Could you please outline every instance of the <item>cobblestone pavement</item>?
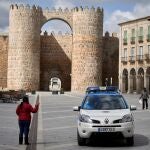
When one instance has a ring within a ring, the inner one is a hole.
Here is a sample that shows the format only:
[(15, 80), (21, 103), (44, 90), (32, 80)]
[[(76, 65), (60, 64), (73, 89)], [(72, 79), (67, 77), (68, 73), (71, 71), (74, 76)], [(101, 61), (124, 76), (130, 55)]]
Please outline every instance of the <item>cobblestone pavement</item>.
[[(42, 92), (40, 95), (40, 106), (38, 124), (38, 134), (37, 149), (40, 150), (91, 150), (95, 149), (116, 150), (150, 150), (150, 110), (141, 110), (141, 106), (138, 102), (139, 95), (134, 95), (124, 94), (124, 97), (128, 100), (129, 104), (133, 104), (137, 106), (137, 110), (133, 112), (135, 120), (135, 145), (132, 147), (127, 147), (118, 141), (110, 141), (109, 140), (110, 144), (106, 143), (102, 144), (96, 143), (96, 145), (92, 145), (80, 147), (77, 144), (76, 130), (77, 112), (72, 112), (72, 107), (75, 106), (80, 105), (84, 94), (72, 93), (67, 93), (63, 95), (51, 95), (50, 93)], [(0, 150), (25, 150), (26, 148), (24, 145), (19, 147), (18, 142), (18, 126), (17, 117), (15, 113), (15, 109), (18, 104), (8, 103), (0, 103)], [(31, 104), (34, 100), (34, 96), (31, 96), (30, 98)]]

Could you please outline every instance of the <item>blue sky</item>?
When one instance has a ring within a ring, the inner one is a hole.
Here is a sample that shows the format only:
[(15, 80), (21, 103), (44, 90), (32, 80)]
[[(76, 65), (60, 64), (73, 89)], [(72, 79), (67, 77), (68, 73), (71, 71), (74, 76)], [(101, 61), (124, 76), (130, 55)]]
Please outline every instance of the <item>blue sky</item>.
[[(16, 3), (21, 4), (21, 3), (33, 5), (33, 4), (41, 6), (43, 9), (47, 7), (52, 8), (52, 7), (59, 8), (59, 7), (66, 8), (66, 7), (71, 8), (78, 6), (83, 6), (83, 7), (87, 6), (92, 7), (92, 6), (96, 7), (101, 6), (104, 10), (104, 32), (109, 31), (110, 33), (115, 32), (119, 33), (119, 28), (118, 23), (146, 16), (150, 15), (150, 1), (148, 0), (0, 0), (0, 32), (8, 32), (9, 21), (9, 7), (11, 3)], [(70, 28), (64, 22), (56, 20), (54, 20), (49, 22), (43, 26), (42, 30), (48, 30), (48, 32), (54, 31), (56, 32), (60, 31), (60, 30), (64, 32), (69, 31), (70, 33)]]

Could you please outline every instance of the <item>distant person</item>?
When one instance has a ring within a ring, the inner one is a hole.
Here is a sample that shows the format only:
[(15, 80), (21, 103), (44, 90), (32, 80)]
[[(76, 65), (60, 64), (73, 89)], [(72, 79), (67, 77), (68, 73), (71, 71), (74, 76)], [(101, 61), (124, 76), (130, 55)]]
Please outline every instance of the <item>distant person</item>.
[(142, 108), (145, 109), (145, 105), (147, 110), (148, 108), (148, 100), (149, 96), (147, 91), (146, 88), (144, 88), (139, 99), (142, 99)]
[(19, 104), (16, 110), (16, 114), (18, 115), (18, 122), (20, 131), (19, 134), (19, 144), (23, 144), (23, 134), (25, 136), (24, 139), (25, 142), (24, 142), (27, 146), (29, 144), (28, 139), (29, 130), (31, 119), (31, 112), (34, 113), (36, 113), (37, 112), (39, 107), (39, 103), (35, 105), (35, 107), (34, 109), (30, 103), (29, 104), (29, 99), (27, 95), (26, 94), (23, 98), (23, 102), (20, 103), (22, 104)]

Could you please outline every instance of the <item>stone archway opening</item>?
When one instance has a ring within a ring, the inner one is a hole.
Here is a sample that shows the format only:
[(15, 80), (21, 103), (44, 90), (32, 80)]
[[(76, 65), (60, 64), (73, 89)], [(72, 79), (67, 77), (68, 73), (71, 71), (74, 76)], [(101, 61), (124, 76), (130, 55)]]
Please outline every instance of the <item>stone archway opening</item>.
[[(41, 57), (40, 62), (41, 60), (40, 68), (41, 72), (40, 77), (40, 89), (43, 90), (49, 90), (49, 83), (51, 78), (56, 77), (60, 79), (62, 88), (66, 91), (70, 91), (71, 89), (71, 76), (72, 48), (73, 48), (72, 41), (72, 30), (71, 28), (65, 20), (59, 19), (59, 20), (54, 18), (49, 20), (42, 26), (41, 31)], [(47, 76), (44, 76), (44, 74), (47, 74)]]
[(142, 91), (144, 87), (144, 69), (143, 68), (139, 68), (138, 72), (138, 76), (137, 81), (138, 79), (138, 86), (137, 84), (138, 88), (138, 92), (137, 90), (138, 93)]
[(122, 79), (122, 84), (123, 88), (122, 86), (122, 92), (126, 92), (127, 94), (128, 90), (128, 73), (127, 69), (125, 69), (123, 70)]
[(136, 92), (136, 72), (134, 68), (132, 68), (130, 72), (130, 86), (131, 90), (130, 88), (131, 92)]

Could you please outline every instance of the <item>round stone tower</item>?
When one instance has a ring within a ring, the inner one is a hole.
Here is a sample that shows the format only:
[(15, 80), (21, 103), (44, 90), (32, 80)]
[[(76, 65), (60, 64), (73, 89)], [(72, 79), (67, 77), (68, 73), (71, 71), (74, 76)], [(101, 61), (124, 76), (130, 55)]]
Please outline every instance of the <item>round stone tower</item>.
[(76, 8), (74, 9), (73, 18), (73, 42), (72, 63), (72, 81), (71, 90), (74, 91), (85, 91), (85, 89), (89, 86), (97, 86), (101, 85), (102, 79), (102, 46), (103, 26), (103, 9), (97, 8), (98, 9), (93, 8), (89, 9), (90, 8), (84, 8), (84, 10), (81, 6), (81, 8)]
[(13, 89), (17, 90), (21, 89), (28, 90), (37, 90), (39, 87), (40, 64), (40, 32), (41, 22), (42, 8), (33, 6), (31, 9), (29, 5), (23, 6), (24, 5), (17, 6), (19, 5), (11, 5), (10, 11), (9, 22), (10, 22), (9, 29), (9, 40), (8, 61), (8, 65), (7, 86), (9, 89)]

